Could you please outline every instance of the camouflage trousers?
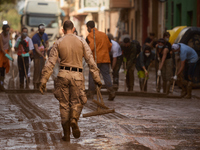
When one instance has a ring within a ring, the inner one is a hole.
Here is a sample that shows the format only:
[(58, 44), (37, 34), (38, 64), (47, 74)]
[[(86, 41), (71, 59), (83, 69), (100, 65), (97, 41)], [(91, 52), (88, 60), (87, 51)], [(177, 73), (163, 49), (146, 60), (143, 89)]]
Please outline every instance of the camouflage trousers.
[(55, 88), (54, 95), (59, 102), (60, 106), (60, 110), (61, 120), (62, 124), (70, 120), (70, 112), (72, 109), (76, 109), (79, 104), (83, 105), (87, 102), (87, 98), (85, 94), (84, 80), (82, 72), (77, 72), (65, 70), (60, 70), (55, 84)]

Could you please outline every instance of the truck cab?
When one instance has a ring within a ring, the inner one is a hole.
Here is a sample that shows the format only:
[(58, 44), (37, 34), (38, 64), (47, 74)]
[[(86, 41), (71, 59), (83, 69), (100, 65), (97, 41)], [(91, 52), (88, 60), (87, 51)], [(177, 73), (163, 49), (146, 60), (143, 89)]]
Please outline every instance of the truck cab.
[(53, 0), (26, 0), (24, 9), (23, 14), (21, 18), (21, 25), (27, 27), (29, 32), (29, 34), (32, 28), (36, 31), (38, 30), (38, 25), (42, 23), (45, 24), (46, 28), (45, 27), (45, 32), (48, 36), (49, 41), (50, 45), (50, 47), (59, 35), (59, 28), (60, 16), (61, 12), (57, 1)]

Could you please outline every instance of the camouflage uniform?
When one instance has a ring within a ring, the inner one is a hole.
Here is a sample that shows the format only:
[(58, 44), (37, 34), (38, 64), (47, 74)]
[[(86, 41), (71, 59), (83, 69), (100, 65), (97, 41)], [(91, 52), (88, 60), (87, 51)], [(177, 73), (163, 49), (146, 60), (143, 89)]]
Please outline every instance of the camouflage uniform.
[(137, 44), (133, 42), (132, 41), (130, 47), (128, 47), (122, 46), (123, 53), (124, 59), (125, 57), (124, 61), (126, 61), (126, 67), (127, 71), (126, 78), (126, 84), (128, 88), (128, 91), (133, 91), (134, 81), (134, 74), (135, 64), (137, 56), (140, 52), (141, 51), (137, 48)]
[[(41, 83), (46, 83), (50, 76), (53, 71), (53, 69), (58, 57), (60, 57), (60, 69), (57, 78), (56, 85), (54, 93), (55, 96), (58, 100), (60, 104), (61, 123), (63, 127), (64, 133), (64, 137), (68, 135), (69, 136), (70, 131), (69, 125), (72, 127), (74, 137), (77, 138), (81, 135), (75, 135), (78, 133), (75, 133), (71, 124), (74, 118), (77, 122), (81, 113), (83, 106), (87, 101), (85, 93), (84, 83), (84, 79), (82, 71), (83, 68), (82, 63), (82, 57), (84, 57), (89, 66), (91, 74), (92, 74), (93, 78), (96, 83), (101, 83), (99, 75), (99, 70), (93, 58), (92, 52), (90, 48), (84, 39), (77, 36), (73, 34), (66, 34), (65, 36), (56, 41), (50, 53), (48, 61), (43, 69), (42, 74)], [(69, 137), (68, 136), (67, 142), (71, 138)]]

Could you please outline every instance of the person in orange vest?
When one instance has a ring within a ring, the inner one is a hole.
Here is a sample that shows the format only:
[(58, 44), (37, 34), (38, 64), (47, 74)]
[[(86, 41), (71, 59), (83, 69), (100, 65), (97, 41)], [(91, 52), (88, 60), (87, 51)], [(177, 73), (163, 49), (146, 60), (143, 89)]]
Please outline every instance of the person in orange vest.
[(4, 91), (5, 90), (4, 87), (4, 82), (5, 72), (8, 73), (10, 68), (9, 60), (13, 61), (13, 57), (12, 59), (8, 54), (9, 50), (12, 46), (11, 45), (10, 37), (9, 33), (10, 27), (8, 24), (6, 24), (2, 26), (2, 30), (3, 30), (1, 34), (0, 35), (0, 91)]
[[(109, 53), (111, 50), (112, 44), (106, 34), (97, 30), (97, 28), (95, 28), (95, 24), (94, 21), (88, 21), (86, 24), (89, 34), (86, 39), (86, 40), (90, 47), (93, 53), (94, 58), (96, 57), (96, 62), (101, 74), (102, 74), (106, 87), (107, 88), (109, 92), (109, 96), (108, 100), (114, 100), (115, 96), (115, 91), (113, 88), (113, 87), (110, 74), (109, 75), (110, 69), (109, 67), (110, 63), (110, 58)], [(88, 96), (92, 99), (95, 91), (95, 85), (91, 75), (91, 73), (89, 73), (89, 94)], [(95, 34), (96, 52), (96, 56), (95, 55), (95, 51), (94, 36), (94, 32), (95, 30)]]

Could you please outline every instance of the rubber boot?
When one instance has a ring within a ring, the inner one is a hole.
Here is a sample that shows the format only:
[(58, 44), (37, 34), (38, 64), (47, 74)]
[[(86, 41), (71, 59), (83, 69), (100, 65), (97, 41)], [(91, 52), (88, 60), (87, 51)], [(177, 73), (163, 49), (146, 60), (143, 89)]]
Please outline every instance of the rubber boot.
[(144, 82), (144, 78), (140, 78), (139, 80), (140, 88), (141, 92), (143, 90)]
[(20, 83), (20, 89), (24, 89), (24, 83)]
[(115, 97), (115, 89), (114, 91), (113, 87), (109, 87), (111, 88), (108, 88), (109, 96), (108, 100), (113, 101)]
[(170, 91), (171, 82), (169, 81), (167, 81), (166, 88), (166, 94), (168, 95)]
[(72, 131), (74, 138), (79, 138), (81, 133), (80, 132), (78, 125), (78, 121), (83, 107), (82, 104), (78, 104), (76, 105), (71, 108), (71, 117), (70, 126), (72, 127)]
[(2, 76), (0, 76), (0, 91), (5, 91), (4, 84), (4, 77)]
[(118, 91), (118, 84), (113, 84), (113, 89), (116, 91)]
[(29, 81), (30, 80), (26, 81), (26, 89), (29, 89)]
[(37, 83), (34, 83), (34, 90), (37, 90)]
[(147, 92), (147, 80), (144, 88), (144, 91)]
[(184, 97), (187, 99), (191, 99), (192, 86), (192, 82), (188, 82), (187, 91), (187, 95)]
[(166, 93), (166, 89), (167, 83), (166, 81), (163, 81), (163, 93)]
[(161, 77), (159, 77), (159, 82), (157, 83), (156, 90), (159, 94), (160, 93), (161, 85)]
[(133, 86), (128, 86), (128, 90), (129, 92), (133, 91)]
[(181, 93), (181, 97), (185, 97), (183, 96), (187, 95), (187, 88), (186, 90), (188, 83), (187, 81), (182, 81), (182, 85), (181, 86), (182, 90)]

